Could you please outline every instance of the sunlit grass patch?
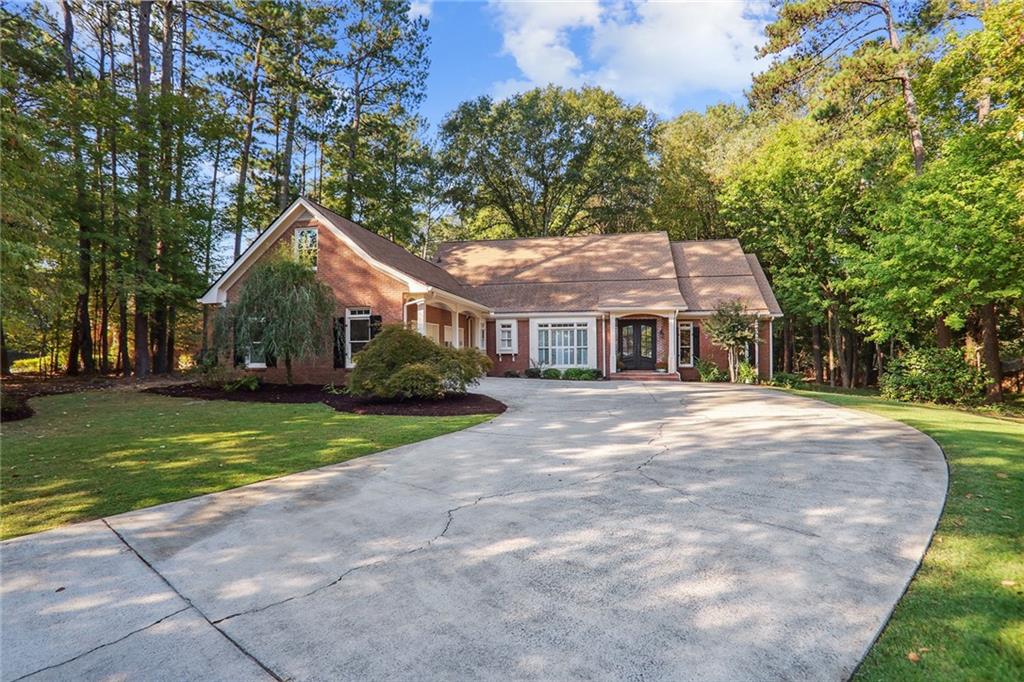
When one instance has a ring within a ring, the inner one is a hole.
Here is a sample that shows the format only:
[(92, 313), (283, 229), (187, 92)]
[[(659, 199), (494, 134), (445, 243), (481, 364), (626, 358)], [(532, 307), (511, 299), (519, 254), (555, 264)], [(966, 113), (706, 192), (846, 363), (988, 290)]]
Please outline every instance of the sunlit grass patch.
[(34, 417), (3, 425), (0, 468), (0, 537), (5, 538), (44, 530), (61, 524), (95, 518), (239, 486), (348, 459), (455, 431), (488, 420), (492, 415), (441, 417), (404, 417), (340, 413), (322, 404), (276, 404), (189, 400), (127, 391), (93, 391), (33, 399)]

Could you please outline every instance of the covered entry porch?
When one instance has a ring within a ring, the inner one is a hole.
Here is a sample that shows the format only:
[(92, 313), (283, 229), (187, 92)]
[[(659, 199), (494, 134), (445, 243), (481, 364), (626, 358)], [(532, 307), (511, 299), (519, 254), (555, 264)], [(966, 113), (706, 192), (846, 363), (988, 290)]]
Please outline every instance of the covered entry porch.
[(608, 375), (610, 379), (657, 380), (677, 381), (678, 340), (674, 331), (677, 310), (655, 310), (637, 311), (621, 310), (608, 313), (609, 344), (611, 361)]

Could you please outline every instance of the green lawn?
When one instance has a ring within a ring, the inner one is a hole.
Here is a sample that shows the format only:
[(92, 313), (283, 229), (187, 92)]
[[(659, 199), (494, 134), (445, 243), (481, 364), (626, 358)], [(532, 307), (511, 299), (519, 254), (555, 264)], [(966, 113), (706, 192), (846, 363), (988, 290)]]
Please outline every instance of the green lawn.
[(1024, 423), (935, 406), (902, 404), (867, 396), (804, 391), (793, 391), (798, 394), (902, 421), (933, 437), (945, 451), (951, 473), (946, 507), (931, 545), (921, 567), (889, 623), (858, 672), (856, 680), (1024, 680)]
[(131, 391), (93, 391), (40, 398), (30, 401), (37, 414), (29, 419), (3, 424), (0, 466), (0, 538), (9, 538), (58, 526), (231, 488), (356, 457), (455, 431), (488, 420), (492, 415), (448, 417), (406, 417), (357, 415), (338, 412), (322, 404), (289, 405), (219, 401), (194, 401)]

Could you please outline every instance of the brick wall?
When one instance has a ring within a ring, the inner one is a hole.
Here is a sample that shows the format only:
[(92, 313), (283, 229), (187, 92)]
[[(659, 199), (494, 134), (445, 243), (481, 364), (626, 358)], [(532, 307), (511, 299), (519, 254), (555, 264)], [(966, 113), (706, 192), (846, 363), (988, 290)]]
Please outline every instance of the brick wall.
[(508, 354), (498, 355), (496, 351), (497, 347), (496, 334), (496, 323), (493, 319), (486, 322), (486, 352), (493, 362), (493, 366), (489, 374), (493, 376), (503, 376), (506, 371), (510, 370), (517, 371), (521, 376), (529, 366), (530, 339), (529, 334), (529, 321), (525, 319), (517, 319), (518, 353), (514, 355)]
[[(317, 279), (329, 285), (335, 297), (336, 317), (344, 316), (346, 308), (369, 307), (373, 315), (380, 315), (384, 324), (402, 323), (403, 295), (406, 289), (403, 283), (373, 268), (327, 228), (314, 221), (297, 221), (280, 236), (268, 251), (267, 256), (279, 248), (290, 248), (296, 230), (311, 227), (318, 228)], [(317, 359), (293, 362), (293, 378), (298, 383), (344, 383), (347, 370), (333, 368), (333, 348), (331, 339), (325, 339), (324, 351)], [(265, 381), (277, 383), (286, 381), (283, 359), (278, 358), (278, 367), (264, 370), (249, 370)], [(237, 300), (246, 277), (245, 273), (227, 291), (227, 303)]]

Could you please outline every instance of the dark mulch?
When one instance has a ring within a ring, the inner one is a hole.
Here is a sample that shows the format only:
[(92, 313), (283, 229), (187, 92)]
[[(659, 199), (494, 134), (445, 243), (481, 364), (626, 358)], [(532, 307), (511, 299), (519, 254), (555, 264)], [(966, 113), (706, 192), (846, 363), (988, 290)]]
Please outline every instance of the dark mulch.
[(147, 388), (146, 392), (175, 397), (209, 400), (224, 400), (244, 402), (287, 403), (311, 403), (322, 402), (339, 411), (360, 414), (418, 416), (451, 416), (481, 414), (500, 414), (506, 410), (506, 405), (490, 397), (479, 394), (452, 395), (440, 400), (426, 400), (390, 401), (361, 398), (344, 395), (334, 395), (324, 392), (321, 385), (307, 384), (284, 385), (280, 384), (263, 384), (255, 391), (240, 390), (229, 392), (216, 388), (190, 383)]
[(0, 401), (0, 421), (7, 422), (25, 419), (32, 416), (35, 412), (28, 406), (26, 397), (15, 395), (5, 394)]

